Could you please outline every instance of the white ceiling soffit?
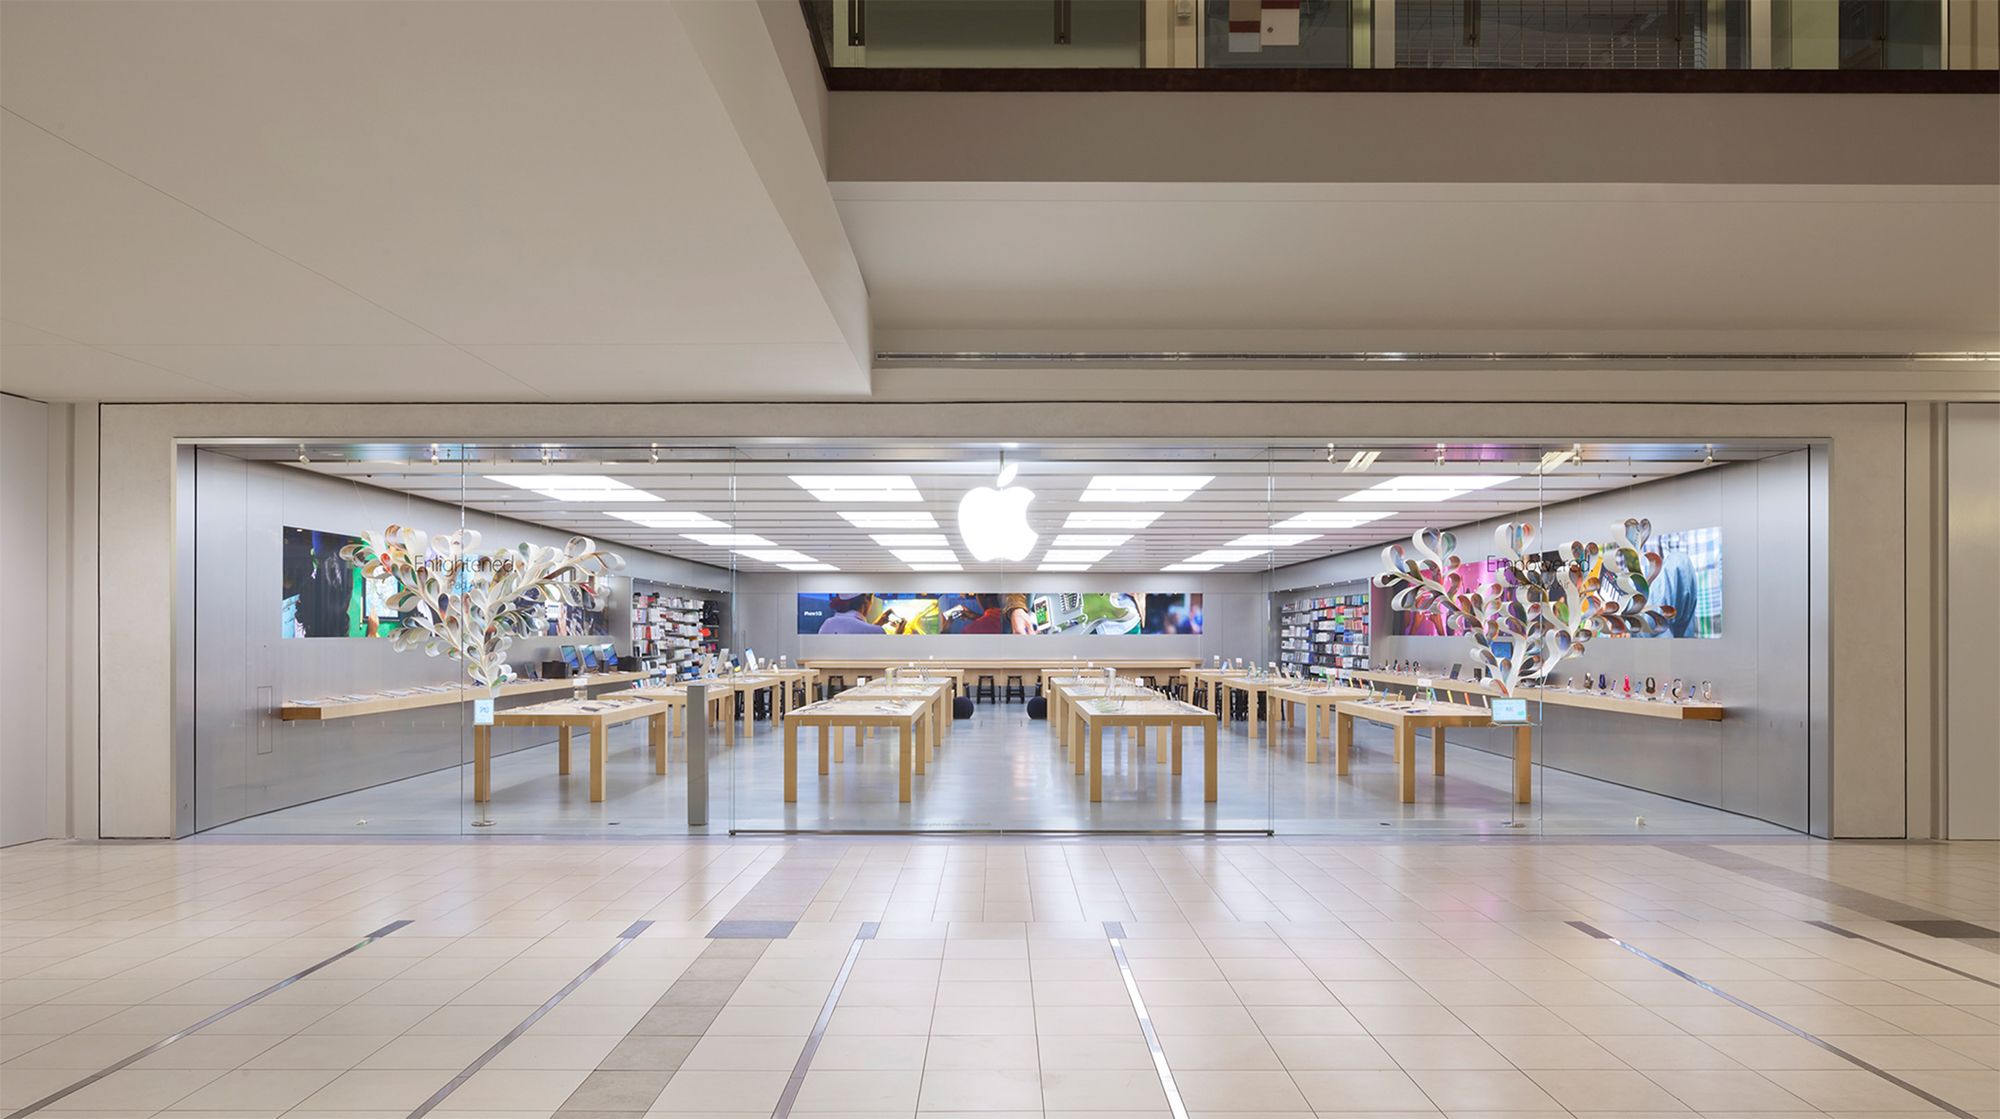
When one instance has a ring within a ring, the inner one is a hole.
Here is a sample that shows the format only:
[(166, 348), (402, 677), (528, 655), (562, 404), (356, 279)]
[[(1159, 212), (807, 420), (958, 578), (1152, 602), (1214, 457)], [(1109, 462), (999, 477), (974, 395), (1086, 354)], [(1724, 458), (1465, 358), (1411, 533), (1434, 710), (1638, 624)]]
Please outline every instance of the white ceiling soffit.
[(77, 3), (16, 0), (0, 6), (0, 222), (6, 390), (41, 398), (318, 400), (758, 398), (865, 394), (871, 348), (863, 280), (839, 223), (788, 68), (802, 56), (772, 40), (805, 27), (726, 0), (671, 4), (249, 3)]
[(2000, 350), (2000, 189), (1990, 185), (1903, 186), (1759, 184), (1364, 184), (835, 182), (839, 210), (869, 282), (879, 352), (1157, 352), (1390, 351), (1888, 353)]

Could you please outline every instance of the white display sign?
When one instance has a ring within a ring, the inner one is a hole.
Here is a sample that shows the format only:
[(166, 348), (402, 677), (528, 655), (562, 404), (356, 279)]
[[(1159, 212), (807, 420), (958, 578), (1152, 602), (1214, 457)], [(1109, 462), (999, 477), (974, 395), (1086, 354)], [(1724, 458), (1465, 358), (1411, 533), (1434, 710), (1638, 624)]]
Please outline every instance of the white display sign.
[(493, 726), (494, 718), (495, 702), (491, 697), (473, 700), (473, 721), (475, 726)]

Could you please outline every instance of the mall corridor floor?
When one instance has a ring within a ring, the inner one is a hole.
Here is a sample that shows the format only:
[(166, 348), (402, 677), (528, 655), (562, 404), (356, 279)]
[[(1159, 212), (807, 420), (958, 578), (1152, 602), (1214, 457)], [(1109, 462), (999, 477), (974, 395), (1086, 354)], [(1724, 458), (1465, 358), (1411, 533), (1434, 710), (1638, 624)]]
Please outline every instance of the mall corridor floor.
[(607, 1119), (808, 1116), (1148, 1119), (1172, 1116), (1845, 1117), (2000, 1116), (2000, 850), (1991, 844), (1830, 844), (1805, 840), (1499, 841), (819, 839), (790, 840), (309, 842), (257, 839), (143, 843), (39, 843), (0, 851), (0, 1114), (102, 1117)]

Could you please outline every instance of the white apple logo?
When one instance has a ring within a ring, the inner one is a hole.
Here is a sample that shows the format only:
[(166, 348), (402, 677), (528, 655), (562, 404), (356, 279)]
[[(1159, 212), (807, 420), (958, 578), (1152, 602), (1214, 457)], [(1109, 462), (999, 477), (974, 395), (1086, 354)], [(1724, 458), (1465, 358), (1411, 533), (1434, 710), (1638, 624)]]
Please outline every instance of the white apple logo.
[(1035, 494), (1024, 487), (1008, 487), (1015, 470), (1003, 467), (999, 480), (1000, 489), (983, 486), (968, 491), (962, 499), (958, 511), (958, 528), (966, 546), (977, 561), (1019, 561), (1025, 559), (1035, 546), (1039, 536), (1027, 523), (1026, 511)]

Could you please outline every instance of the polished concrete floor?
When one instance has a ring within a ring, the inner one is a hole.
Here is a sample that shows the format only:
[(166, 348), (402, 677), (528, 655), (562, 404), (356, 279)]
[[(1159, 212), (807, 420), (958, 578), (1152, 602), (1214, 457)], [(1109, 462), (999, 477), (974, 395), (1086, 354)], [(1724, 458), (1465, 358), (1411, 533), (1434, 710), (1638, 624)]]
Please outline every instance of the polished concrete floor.
[[(1103, 802), (1093, 804), (1044, 722), (1029, 720), (1020, 704), (981, 704), (972, 718), (958, 722), (929, 773), (915, 779), (911, 803), (897, 803), (893, 737), (881, 734), (822, 779), (816, 773), (816, 732), (802, 735), (799, 801), (790, 807), (782, 801), (782, 730), (762, 720), (732, 747), (717, 743), (710, 759), (710, 831), (824, 829), (859, 831), (946, 830), (1276, 831), (1285, 835), (1368, 835), (1405, 828), (1429, 834), (1778, 835), (1787, 831), (1763, 821), (1544, 767), (1536, 767), (1534, 804), (1514, 804), (1509, 760), (1468, 747), (1450, 746), (1445, 777), (1431, 775), (1425, 743), (1416, 804), (1399, 804), (1387, 732), (1365, 724), (1357, 727), (1358, 752), (1349, 777), (1334, 775), (1330, 742), (1322, 742), (1319, 764), (1306, 764), (1303, 730), (1285, 725), (1273, 749), (1261, 730), (1253, 742), (1240, 721), (1222, 728), (1216, 804), (1202, 802), (1202, 754), (1198, 736), (1189, 735), (1179, 777), (1157, 762), (1157, 748), (1108, 747)], [(687, 834), (685, 748), (677, 739), (667, 777), (652, 773), (640, 724), (613, 729), (605, 802), (587, 801), (587, 751), (578, 743), (572, 775), (558, 778), (553, 742), (503, 755), (494, 764), (494, 800), (481, 807), (470, 802), (470, 766), (433, 773), (240, 821), (217, 830), (223, 834), (309, 835), (501, 833), (576, 836)], [(512, 730), (514, 741), (546, 731)]]
[(1634, 1119), (2000, 1117), (2000, 859), (1993, 844), (1832, 844), (1809, 840), (1329, 839), (678, 839), (622, 843), (480, 836), (398, 841), (199, 838), (178, 843), (37, 843), (0, 852), (0, 1110), (103, 1118), (400, 1119), (641, 1119), (646, 1116), (1126, 1119), (1280, 1116)]

